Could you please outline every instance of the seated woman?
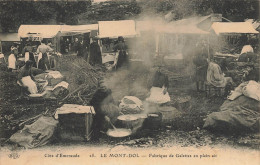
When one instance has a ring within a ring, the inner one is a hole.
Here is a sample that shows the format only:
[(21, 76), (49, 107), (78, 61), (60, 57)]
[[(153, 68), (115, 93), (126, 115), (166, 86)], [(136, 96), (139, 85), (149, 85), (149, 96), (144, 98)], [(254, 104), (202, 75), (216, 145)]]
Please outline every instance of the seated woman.
[[(28, 89), (28, 90), (30, 94), (34, 94), (38, 93), (37, 86), (34, 80), (34, 78), (32, 72), (32, 68), (33, 62), (30, 60), (28, 60), (22, 68), (20, 68), (18, 76), (18, 81), (17, 83), (21, 86)], [(23, 93), (24, 92), (20, 93), (23, 94)]]
[(155, 103), (160, 104), (166, 103), (170, 101), (170, 97), (168, 91), (169, 83), (168, 76), (163, 73), (162, 70), (161, 66), (158, 66), (155, 73), (153, 77), (152, 86), (152, 88), (150, 90), (150, 95), (146, 100), (146, 101)]
[(233, 86), (235, 85), (231, 77), (225, 77), (225, 75), (222, 71), (219, 65), (214, 62), (207, 59), (208, 63), (207, 76), (207, 82), (215, 87), (221, 87), (225, 88), (225, 96), (229, 90), (228, 87), (230, 84)]

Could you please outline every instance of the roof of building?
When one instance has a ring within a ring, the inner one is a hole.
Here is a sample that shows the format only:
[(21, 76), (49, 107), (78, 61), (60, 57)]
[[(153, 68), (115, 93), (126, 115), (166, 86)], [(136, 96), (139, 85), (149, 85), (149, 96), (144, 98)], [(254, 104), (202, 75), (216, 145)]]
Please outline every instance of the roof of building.
[(240, 33), (244, 33), (255, 34), (259, 33), (259, 32), (255, 30), (252, 24), (253, 23), (247, 22), (214, 22), (211, 27), (214, 32), (218, 35), (221, 34), (225, 34)]

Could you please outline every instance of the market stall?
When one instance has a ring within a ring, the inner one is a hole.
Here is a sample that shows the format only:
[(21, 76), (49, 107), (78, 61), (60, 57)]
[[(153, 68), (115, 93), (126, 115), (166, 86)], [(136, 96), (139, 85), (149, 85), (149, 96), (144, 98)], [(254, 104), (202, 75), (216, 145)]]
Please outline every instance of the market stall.
[(38, 46), (40, 40), (45, 39), (52, 43), (53, 46), (55, 51), (58, 51), (59, 43), (58, 40), (57, 35), (61, 28), (61, 25), (21, 25), (18, 30), (18, 35), (21, 39), (21, 40), (25, 42), (27, 41), (31, 41)]
[(82, 39), (84, 45), (87, 46), (90, 44), (90, 38), (97, 35), (98, 28), (98, 24), (90, 24), (88, 25), (63, 25), (62, 24), (61, 29), (57, 36), (58, 36), (59, 42), (60, 43), (58, 49), (59, 50), (63, 53), (73, 52), (73, 44), (76, 38), (78, 38)]
[(20, 38), (18, 37), (18, 33), (0, 33), (0, 52), (4, 53), (4, 54), (10, 51), (10, 48), (14, 42), (20, 42)]
[(99, 43), (101, 47), (102, 57), (102, 63), (112, 62), (114, 61), (116, 56), (116, 52), (114, 52), (113, 48), (118, 37), (120, 36), (124, 37), (126, 45), (131, 45), (127, 43), (131, 42), (132, 41), (130, 40), (137, 36), (137, 34), (134, 20), (123, 20), (119, 21), (99, 21), (98, 24), (98, 33)]
[(215, 46), (217, 51), (223, 54), (240, 54), (241, 51), (243, 46), (249, 44), (255, 47), (258, 39), (258, 34), (259, 32), (254, 29), (252, 23), (248, 22), (216, 22), (212, 24), (211, 29), (212, 34), (211, 41)]

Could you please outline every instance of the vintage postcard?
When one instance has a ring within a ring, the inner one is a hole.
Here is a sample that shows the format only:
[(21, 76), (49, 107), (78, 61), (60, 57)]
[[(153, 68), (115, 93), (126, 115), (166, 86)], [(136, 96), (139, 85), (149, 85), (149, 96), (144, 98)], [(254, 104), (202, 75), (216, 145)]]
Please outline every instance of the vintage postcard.
[(65, 165), (96, 164), (121, 165), (136, 164), (140, 165), (167, 164), (200, 164), (255, 165), (260, 163), (259, 151), (260, 95), (259, 67), (260, 61), (259, 34), (260, 28), (259, 0), (90, 0), (4, 0), (0, 2), (0, 162), (0, 165)]

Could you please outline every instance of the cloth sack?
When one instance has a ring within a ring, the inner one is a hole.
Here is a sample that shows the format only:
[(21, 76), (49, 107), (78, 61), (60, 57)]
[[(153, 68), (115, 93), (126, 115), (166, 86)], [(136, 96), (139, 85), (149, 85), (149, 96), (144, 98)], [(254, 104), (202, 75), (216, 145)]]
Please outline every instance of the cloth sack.
[(32, 124), (30, 125), (25, 125), (23, 129), (17, 132), (11, 136), (9, 140), (12, 142), (13, 142), (25, 147), (26, 148), (33, 148), (37, 147), (42, 146), (48, 143), (53, 139), (54, 135), (54, 133), (57, 127), (58, 121), (51, 117), (42, 116)]
[[(36, 83), (32, 80), (30, 76), (25, 76), (27, 77), (23, 77), (21, 81), (23, 82), (24, 86), (28, 87), (28, 91), (32, 94), (34, 94), (38, 93), (37, 87)], [(20, 85), (21, 85), (19, 82), (17, 83)]]
[(246, 96), (250, 98), (254, 99), (258, 101), (260, 101), (260, 84), (255, 81), (251, 80), (246, 86), (242, 88), (242, 93)]
[(227, 133), (235, 132), (250, 131), (255, 132), (259, 131), (259, 127), (260, 121), (259, 114), (260, 102), (242, 95), (243, 96), (240, 96), (236, 99), (232, 101), (228, 100), (225, 101), (220, 108), (220, 111), (211, 113), (206, 119), (203, 128)]
[(254, 51), (251, 45), (244, 45), (241, 51), (241, 54), (245, 53), (250, 52), (254, 53)]
[(230, 100), (234, 100), (238, 97), (242, 95), (244, 95), (250, 98), (254, 99), (258, 101), (260, 101), (260, 84), (255, 81), (251, 80), (248, 82), (244, 82), (239, 85), (231, 94), (228, 98)]
[(134, 96), (125, 96), (121, 101), (121, 103), (119, 105), (120, 110), (125, 114), (141, 113), (144, 109), (142, 101), (138, 98)]

